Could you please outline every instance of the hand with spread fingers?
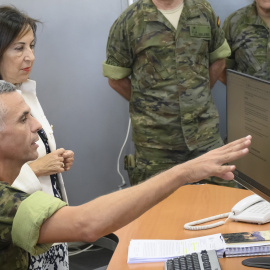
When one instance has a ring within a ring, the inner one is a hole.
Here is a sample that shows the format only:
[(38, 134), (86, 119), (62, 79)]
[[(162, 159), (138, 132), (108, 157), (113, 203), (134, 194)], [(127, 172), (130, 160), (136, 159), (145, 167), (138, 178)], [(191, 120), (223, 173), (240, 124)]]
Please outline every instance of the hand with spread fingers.
[(233, 172), (235, 169), (235, 165), (228, 165), (227, 163), (240, 158), (244, 156), (249, 152), (248, 148), (251, 143), (252, 136), (248, 136), (237, 140), (225, 145), (222, 147), (213, 150), (197, 158), (182, 164), (178, 166), (180, 166), (188, 171), (189, 179), (187, 180), (189, 184), (190, 183), (206, 178), (210, 176), (215, 176), (221, 178), (225, 180), (233, 180), (234, 176)]

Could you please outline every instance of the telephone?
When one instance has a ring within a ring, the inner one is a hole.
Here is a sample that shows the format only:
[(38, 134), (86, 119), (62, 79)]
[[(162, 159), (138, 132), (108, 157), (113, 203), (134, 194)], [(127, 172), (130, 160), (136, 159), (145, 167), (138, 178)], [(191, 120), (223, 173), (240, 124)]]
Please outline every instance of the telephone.
[(256, 194), (248, 196), (239, 202), (232, 208), (232, 212), (235, 214), (230, 217), (233, 219), (237, 221), (241, 221), (250, 223), (254, 223), (263, 224), (269, 222), (270, 222), (270, 203), (266, 201)]
[[(266, 201), (258, 195), (254, 194), (247, 197), (240, 201), (232, 208), (231, 212), (200, 220), (184, 224), (184, 228), (188, 230), (200, 230), (213, 228), (219, 226), (224, 225), (229, 218), (230, 218), (236, 221), (240, 221), (244, 222), (253, 223), (263, 224), (269, 222), (270, 222), (270, 203)], [(201, 226), (194, 226), (196, 225), (211, 221), (216, 219), (227, 218), (225, 221), (220, 221), (213, 224)]]

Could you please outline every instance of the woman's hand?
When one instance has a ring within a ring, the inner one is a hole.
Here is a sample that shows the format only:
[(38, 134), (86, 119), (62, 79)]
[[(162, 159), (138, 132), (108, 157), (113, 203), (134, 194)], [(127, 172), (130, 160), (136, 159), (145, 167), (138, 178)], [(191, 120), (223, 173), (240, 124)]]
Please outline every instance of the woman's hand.
[(71, 166), (73, 165), (74, 157), (74, 152), (70, 150), (65, 150), (64, 154), (63, 152), (64, 164), (64, 170), (66, 171), (70, 170)]
[[(67, 165), (68, 170), (70, 168), (73, 162), (73, 154), (72, 157), (72, 163), (71, 160), (71, 155), (69, 152), (73, 152), (69, 150), (66, 151), (64, 148), (60, 148), (34, 161), (29, 164), (30, 167), (36, 175), (37, 177), (42, 176), (47, 176), (52, 174), (61, 173), (65, 170)], [(69, 154), (65, 154), (67, 151), (68, 153)]]

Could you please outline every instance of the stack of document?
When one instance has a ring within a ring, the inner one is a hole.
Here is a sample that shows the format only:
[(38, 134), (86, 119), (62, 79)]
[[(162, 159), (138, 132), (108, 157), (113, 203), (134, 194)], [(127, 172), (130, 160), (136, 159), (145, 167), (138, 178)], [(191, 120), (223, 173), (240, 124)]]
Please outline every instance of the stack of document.
[(220, 250), (220, 253), (217, 252), (218, 256), (223, 257), (225, 247), (225, 243), (221, 234), (215, 234), (213, 235), (205, 236), (197, 238), (193, 238), (184, 240), (131, 240), (129, 247), (128, 254), (128, 263), (137, 263), (154, 262), (158, 262), (165, 261), (171, 258), (196, 252), (200, 252), (202, 250), (212, 250), (214, 249), (218, 251)]
[(224, 252), (224, 256), (229, 257), (243, 256), (262, 255), (270, 255), (270, 230), (266, 231), (260, 231), (244, 232), (236, 233), (222, 234), (224, 240), (226, 245), (226, 248)]
[(216, 250), (218, 258), (227, 257), (260, 255), (266, 255), (270, 254), (270, 231), (254, 231), (252, 232), (247, 232), (224, 234), (216, 234), (183, 240), (131, 240), (128, 252), (128, 263), (134, 263), (157, 262), (165, 261), (172, 258), (205, 250)]

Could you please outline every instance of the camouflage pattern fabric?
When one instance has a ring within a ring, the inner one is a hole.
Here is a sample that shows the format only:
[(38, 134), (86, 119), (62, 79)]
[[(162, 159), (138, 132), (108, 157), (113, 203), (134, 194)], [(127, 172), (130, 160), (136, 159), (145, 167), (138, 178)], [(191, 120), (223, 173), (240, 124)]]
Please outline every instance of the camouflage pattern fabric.
[(14, 217), (21, 202), (29, 196), (25, 193), (13, 188), (7, 184), (0, 182), (0, 195), (1, 199), (0, 210), (0, 270), (21, 270), (28, 269), (28, 253), (20, 248), (12, 244), (11, 233), (13, 221)]
[(210, 53), (221, 47), (225, 40), (223, 31), (218, 26), (218, 20), (209, 3), (203, 0), (185, 0), (177, 31), (150, 0), (138, 0), (123, 13), (112, 26), (108, 40), (107, 49), (107, 59), (106, 64), (116, 66), (131, 68), (132, 95), (130, 102), (130, 113), (133, 130), (133, 140), (136, 145), (153, 148), (176, 150), (180, 150), (186, 145), (190, 151), (220, 139), (219, 130), (219, 118), (217, 110), (213, 102), (209, 85), (209, 75)]
[[(107, 59), (105, 64), (111, 67), (122, 68), (126, 78), (130, 74), (132, 89), (130, 104), (130, 114), (133, 131), (132, 136), (136, 149), (147, 149), (136, 153), (147, 165), (147, 170), (142, 171), (138, 162), (130, 180), (133, 185), (162, 170), (169, 168), (178, 158), (174, 154), (179, 152), (181, 163), (198, 150), (211, 145), (221, 145), (219, 130), (219, 115), (212, 99), (209, 81), (209, 65), (219, 58), (213, 59), (213, 53), (223, 49), (225, 41), (224, 32), (219, 27), (219, 20), (206, 0), (184, 0), (184, 5), (177, 29), (176, 30), (150, 0), (138, 0), (120, 15), (111, 28), (107, 45)], [(110, 74), (106, 73), (103, 68), (104, 75), (110, 78)], [(230, 51), (227, 44), (228, 53), (223, 58), (229, 56)], [(122, 70), (115, 68), (116, 72)], [(172, 163), (166, 160), (170, 159)]]
[(265, 22), (258, 16), (255, 1), (254, 3), (238, 10), (229, 16), (225, 21), (223, 27), (229, 45), (230, 45), (232, 53), (227, 62), (227, 67), (235, 70), (244, 73), (266, 80), (270, 80), (270, 69), (269, 44), (269, 37), (270, 39), (269, 29)]

